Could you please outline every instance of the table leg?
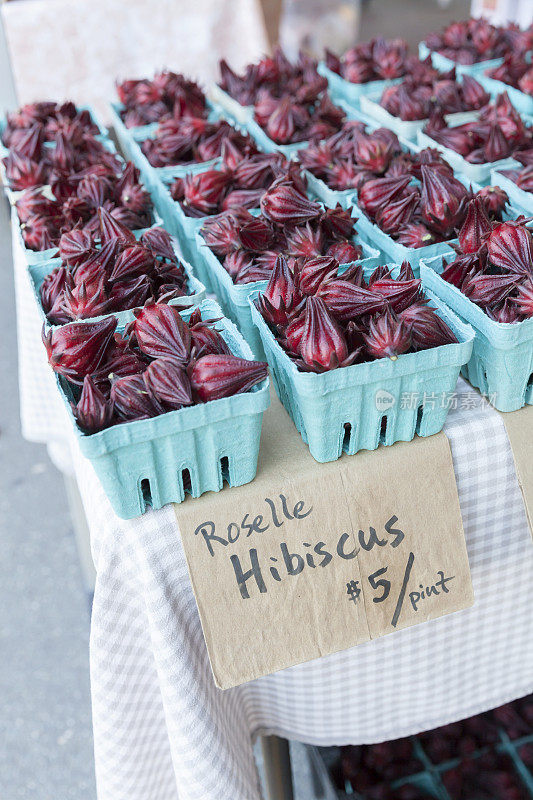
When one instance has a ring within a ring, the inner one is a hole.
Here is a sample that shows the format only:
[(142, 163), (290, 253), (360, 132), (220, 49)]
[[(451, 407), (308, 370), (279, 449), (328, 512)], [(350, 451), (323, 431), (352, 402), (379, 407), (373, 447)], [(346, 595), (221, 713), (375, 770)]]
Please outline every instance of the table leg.
[(266, 794), (267, 800), (294, 800), (289, 745), (288, 740), (275, 736), (263, 736), (261, 740), (265, 775)]

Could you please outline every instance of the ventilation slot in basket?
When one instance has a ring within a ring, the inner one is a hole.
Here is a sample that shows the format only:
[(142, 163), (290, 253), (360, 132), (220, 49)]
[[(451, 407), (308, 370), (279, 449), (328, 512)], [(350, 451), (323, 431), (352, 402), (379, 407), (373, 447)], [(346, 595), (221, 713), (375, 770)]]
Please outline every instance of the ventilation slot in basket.
[(343, 435), (342, 450), (346, 452), (349, 450), (352, 436), (352, 425), (349, 423), (345, 423), (343, 427)]
[(182, 482), (184, 493), (192, 494), (192, 484), (190, 472), (187, 468), (182, 470), (181, 475)]
[(388, 419), (386, 415), (384, 415), (381, 420), (380, 431), (380, 444), (384, 444), (386, 440)]
[(415, 432), (415, 433), (419, 435), (422, 423), (424, 410), (424, 406), (420, 405), (418, 408), (417, 413)]
[(141, 479), (141, 489), (142, 499), (145, 506), (152, 506), (152, 495), (151, 490), (150, 483), (149, 479)]
[(528, 389), (533, 387), (533, 373), (532, 373), (529, 378), (528, 382), (527, 383), (527, 387)]
[(220, 470), (222, 481), (222, 486), (226, 482), (229, 486), (229, 460), (227, 456), (225, 456), (220, 459)]

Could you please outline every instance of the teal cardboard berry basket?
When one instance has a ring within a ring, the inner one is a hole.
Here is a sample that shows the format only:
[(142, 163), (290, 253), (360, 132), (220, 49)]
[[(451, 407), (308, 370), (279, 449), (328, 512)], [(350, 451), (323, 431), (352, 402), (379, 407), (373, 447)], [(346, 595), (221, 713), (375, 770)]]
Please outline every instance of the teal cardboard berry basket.
[(333, 101), (343, 100), (354, 108), (359, 108), (362, 100), (366, 95), (382, 93), (388, 87), (401, 82), (403, 78), (376, 80), (363, 83), (354, 83), (347, 80), (327, 67), (325, 62), (319, 62), (318, 67), (318, 72), (328, 80), (328, 90)]
[(475, 304), (456, 287), (440, 277), (443, 269), (456, 255), (451, 254), (422, 261), (421, 272), (423, 283), (454, 311), (458, 316), (472, 327), (475, 332), (475, 338), (471, 355), (462, 371), (465, 378), (484, 395), (488, 397), (496, 409), (503, 412), (515, 411), (527, 404), (533, 404), (533, 318), (516, 323), (499, 323), (489, 318), (480, 307)]
[[(470, 359), (475, 331), (464, 323), (424, 285), (425, 293), (439, 314), (456, 335), (458, 342), (400, 356), (394, 361), (387, 358), (340, 368), (319, 374), (299, 371), (275, 338), (254, 304), (260, 292), (254, 292), (249, 299), (253, 322), (257, 326), (278, 395), (315, 459), (320, 462), (335, 461), (345, 452), (352, 455), (363, 449), (374, 450), (381, 444), (390, 445), (398, 441), (411, 441), (415, 435), (429, 436), (442, 430), (448, 411), (448, 403), (435, 403), (434, 397), (445, 397), (454, 392), (461, 367)], [(393, 274), (397, 274), (398, 267), (393, 267)]]
[[(204, 272), (227, 316), (235, 322), (257, 358), (263, 359), (265, 355), (262, 340), (258, 330), (252, 319), (251, 309), (248, 299), (253, 292), (266, 290), (267, 280), (244, 284), (235, 284), (223, 265), (215, 254), (206, 244), (199, 231), (197, 238), (198, 263), (203, 259), (204, 267)], [(363, 258), (359, 261), (364, 269), (373, 269), (379, 263), (379, 252), (357, 237), (353, 241), (361, 245), (363, 252)], [(350, 264), (342, 265), (340, 273), (346, 270)]]
[(481, 61), (469, 65), (461, 64), (446, 57), (435, 51), (431, 51), (423, 41), (418, 46), (420, 60), (425, 60), (430, 54), (433, 67), (441, 72), (447, 72), (453, 68), (455, 69), (457, 76), (468, 74), (476, 78), (487, 70), (497, 67), (503, 63), (503, 57)]
[[(525, 191), (521, 188), (508, 177), (504, 175), (498, 170), (491, 170), (491, 185), (500, 187), (508, 194), (511, 205), (519, 212), (527, 216), (533, 215), (533, 193)], [(514, 168), (521, 169), (522, 165), (516, 162)]]
[(533, 97), (512, 86), (501, 81), (490, 77), (483, 72), (475, 77), (487, 91), (490, 92), (493, 98), (506, 91), (512, 104), (521, 114), (533, 116)]
[[(76, 424), (70, 406), (71, 393), (67, 382), (56, 374), (57, 384), (66, 405), (82, 454), (89, 459), (116, 514), (125, 520), (144, 514), (148, 506), (157, 509), (168, 503), (181, 503), (188, 492), (195, 498), (208, 491), (221, 491), (225, 480), (233, 487), (252, 481), (256, 473), (263, 413), (269, 405), (269, 382), (267, 378), (248, 392), (172, 411), (150, 419), (127, 422), (90, 435), (83, 434)], [(203, 319), (219, 319), (217, 326), (233, 354), (246, 359), (253, 358), (250, 349), (233, 324), (222, 316), (220, 307), (214, 301), (206, 300), (199, 306)], [(192, 312), (186, 311), (181, 313), (187, 321)]]

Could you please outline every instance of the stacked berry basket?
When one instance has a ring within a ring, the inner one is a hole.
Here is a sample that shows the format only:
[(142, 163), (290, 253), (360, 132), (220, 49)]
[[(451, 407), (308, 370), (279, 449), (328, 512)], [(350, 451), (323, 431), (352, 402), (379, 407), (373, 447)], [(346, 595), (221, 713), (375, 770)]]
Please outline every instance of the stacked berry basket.
[(489, 712), (409, 738), (373, 745), (321, 748), (310, 748), (310, 756), (322, 784), (322, 796), (327, 800), (478, 800), (528, 800), (533, 797), (533, 736), (531, 732), (533, 701), (530, 696)]

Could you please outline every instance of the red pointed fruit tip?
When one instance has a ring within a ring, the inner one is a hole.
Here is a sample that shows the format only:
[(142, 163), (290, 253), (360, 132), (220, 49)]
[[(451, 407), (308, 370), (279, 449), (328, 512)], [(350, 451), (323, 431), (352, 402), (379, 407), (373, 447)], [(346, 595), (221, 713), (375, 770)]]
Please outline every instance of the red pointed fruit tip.
[(343, 209), (339, 204), (334, 208), (327, 208), (322, 214), (320, 220), (320, 227), (323, 231), (325, 235), (339, 241), (343, 242), (353, 236), (355, 232), (355, 224), (358, 218), (352, 217), (350, 209)]
[(220, 170), (212, 169), (205, 172), (196, 174), (187, 174), (183, 180), (183, 203), (197, 209), (206, 215), (217, 211), (225, 190), (232, 178), (225, 172)]
[(75, 266), (86, 260), (90, 256), (94, 253), (95, 249), (92, 237), (88, 232), (79, 229), (75, 229), (62, 235), (59, 242), (59, 255), (64, 262), (70, 265)]
[(264, 219), (258, 218), (254, 218), (240, 227), (238, 231), (238, 239), (241, 246), (246, 250), (253, 252), (259, 252), (267, 250), (271, 244), (274, 237), (272, 228), (268, 222)]
[(492, 231), (492, 224), (486, 212), (486, 206), (482, 199), (476, 196), (468, 204), (466, 217), (458, 235), (460, 249), (465, 254), (476, 253), (482, 245), (486, 237)]
[(214, 326), (215, 320), (202, 320), (192, 315), (189, 324), (193, 344), (192, 351), (192, 357), (196, 359), (209, 354), (230, 354), (230, 350), (226, 342), (219, 331)]
[(397, 313), (407, 307), (420, 297), (421, 287), (421, 283), (420, 279), (397, 280), (386, 277), (373, 281), (371, 287), (374, 292), (377, 292), (385, 298), (389, 306)]
[(516, 303), (516, 307), (525, 318), (529, 318), (533, 317), (533, 278), (529, 277), (522, 285), (518, 287), (518, 294), (514, 302)]
[(135, 244), (136, 240), (132, 231), (123, 224), (118, 221), (103, 206), (97, 209), (97, 213), (99, 224), (99, 234), (101, 243), (104, 244), (114, 239), (119, 239), (123, 240), (127, 243)]
[(363, 255), (362, 247), (349, 241), (342, 242), (340, 241), (335, 241), (327, 249), (325, 255), (330, 258), (334, 258), (340, 265), (348, 264), (354, 261), (361, 259)]
[(186, 371), (177, 363), (168, 359), (160, 358), (151, 362), (143, 374), (145, 384), (154, 397), (171, 408), (176, 409), (193, 404), (192, 389)]
[(525, 226), (527, 220), (520, 221), (504, 222), (496, 225), (486, 240), (489, 258), (494, 265), (508, 271), (522, 275), (527, 275), (533, 273), (533, 236)]
[(263, 196), (260, 205), (262, 213), (272, 222), (279, 224), (292, 225), (299, 225), (316, 218), (320, 215), (322, 210), (319, 203), (309, 200), (306, 196), (296, 189), (293, 182), (282, 177), (273, 183)]
[(464, 185), (454, 177), (432, 169), (426, 165), (421, 166), (421, 178), (422, 182), (420, 211), (424, 222), (433, 230), (445, 236), (449, 235), (462, 224), (466, 211), (466, 204), (468, 196), (468, 191)]
[(326, 256), (321, 256), (305, 260), (298, 270), (298, 284), (300, 291), (307, 295), (315, 295), (321, 284), (337, 275), (339, 267), (339, 263), (333, 258)]
[(393, 178), (377, 178), (366, 182), (358, 191), (358, 203), (361, 207), (370, 217), (374, 217), (378, 211), (402, 193), (409, 183), (411, 179), (409, 175)]
[(41, 302), (44, 312), (47, 313), (51, 310), (57, 300), (62, 294), (65, 284), (67, 276), (67, 271), (63, 264), (53, 269), (44, 279), (39, 290)]
[(112, 379), (111, 391), (110, 396), (117, 414), (123, 419), (131, 421), (150, 418), (165, 412), (164, 407), (154, 396), (144, 381), (143, 373)]
[(172, 238), (168, 232), (162, 228), (158, 227), (152, 227), (145, 231), (141, 237), (141, 243), (147, 247), (155, 257), (166, 259), (170, 261), (178, 261), (172, 243)]
[(435, 242), (435, 237), (423, 223), (410, 223), (400, 228), (396, 240), (401, 244), (407, 247), (415, 249), (427, 246)]
[(88, 323), (72, 323), (60, 328), (46, 333), (43, 325), (42, 339), (45, 346), (49, 363), (56, 372), (76, 383), (81, 383), (86, 375), (93, 373), (99, 366), (104, 358), (107, 349), (112, 341), (117, 322), (114, 317), (108, 317), (100, 321)]
[(130, 278), (143, 274), (149, 274), (154, 266), (154, 257), (148, 248), (140, 244), (135, 244), (124, 249), (116, 259), (109, 276), (109, 281), (113, 282)]
[(376, 215), (376, 224), (386, 233), (391, 234), (395, 234), (403, 227), (410, 223), (419, 205), (419, 197), (417, 193), (410, 193), (390, 202), (385, 206), (379, 209)]
[(267, 364), (262, 362), (248, 360), (229, 354), (211, 354), (203, 356), (193, 363), (189, 369), (189, 375), (194, 394), (200, 402), (206, 402), (235, 395), (247, 391), (262, 381), (267, 377)]
[(339, 325), (333, 316), (328, 310), (323, 300), (316, 297), (307, 297), (304, 315), (305, 323), (300, 341), (299, 352), (305, 364), (320, 372), (337, 368), (345, 363), (349, 355), (346, 340)]
[(162, 304), (147, 304), (142, 309), (134, 310), (135, 320), (129, 327), (129, 331), (134, 335), (140, 350), (146, 355), (152, 358), (167, 358), (182, 364), (186, 364), (190, 356), (192, 341), (190, 330), (175, 307)]
[(217, 256), (225, 256), (239, 249), (240, 243), (239, 244), (238, 232), (240, 225), (237, 216), (232, 212), (225, 212), (205, 222), (201, 229), (201, 233), (206, 243), (213, 251)]
[(90, 376), (86, 375), (83, 382), (83, 387), (78, 404), (72, 404), (72, 410), (75, 418), (80, 428), (87, 434), (92, 434), (109, 427), (112, 421), (114, 408), (113, 402), (104, 395), (96, 385)]
[(384, 314), (374, 317), (370, 320), (368, 332), (362, 334), (366, 349), (370, 355), (377, 359), (387, 357), (395, 361), (398, 356), (408, 351), (412, 344), (412, 336), (410, 328), (391, 310), (387, 310)]
[(293, 275), (284, 256), (280, 255), (277, 259), (266, 289), (258, 298), (258, 307), (266, 320), (272, 324), (283, 325), (287, 324), (290, 316), (302, 300), (302, 296), (295, 283)]
[(500, 220), (509, 202), (509, 196), (500, 186), (484, 186), (477, 192), (476, 196), (482, 200), (489, 218)]
[(362, 315), (379, 313), (386, 309), (386, 301), (383, 295), (373, 290), (358, 286), (345, 280), (342, 275), (339, 279), (331, 280), (321, 285), (317, 294), (324, 302), (329, 311), (340, 321), (348, 321)]
[(417, 349), (425, 349), (451, 343), (456, 343), (457, 339), (450, 328), (435, 311), (424, 303), (415, 303), (400, 312), (399, 317), (411, 330), (412, 338), (412, 345)]

